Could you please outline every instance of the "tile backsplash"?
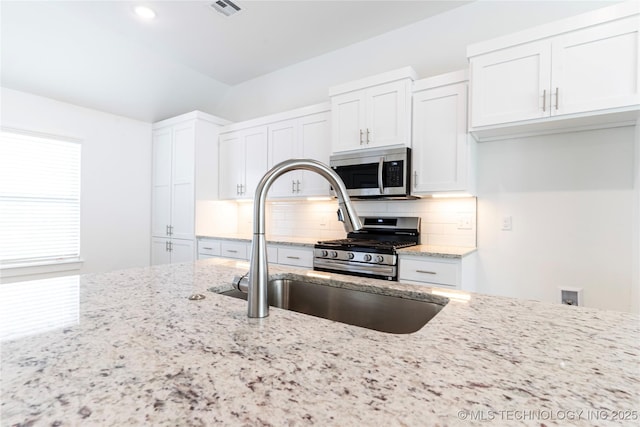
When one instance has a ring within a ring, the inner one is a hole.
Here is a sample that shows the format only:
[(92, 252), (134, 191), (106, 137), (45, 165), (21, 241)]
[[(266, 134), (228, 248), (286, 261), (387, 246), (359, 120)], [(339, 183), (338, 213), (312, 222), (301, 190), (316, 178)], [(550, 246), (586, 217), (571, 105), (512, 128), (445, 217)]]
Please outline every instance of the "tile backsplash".
[[(360, 216), (418, 216), (422, 218), (421, 235), (421, 243), (430, 245), (476, 247), (476, 198), (427, 198), (429, 199), (386, 201), (355, 201), (355, 209)], [(299, 201), (267, 201), (267, 235), (283, 237), (301, 237), (322, 240), (342, 238), (346, 235), (341, 223), (336, 218), (337, 205), (335, 201)], [(198, 201), (196, 227), (198, 235), (221, 235), (237, 234), (249, 237), (252, 233), (253, 202), (220, 201)]]

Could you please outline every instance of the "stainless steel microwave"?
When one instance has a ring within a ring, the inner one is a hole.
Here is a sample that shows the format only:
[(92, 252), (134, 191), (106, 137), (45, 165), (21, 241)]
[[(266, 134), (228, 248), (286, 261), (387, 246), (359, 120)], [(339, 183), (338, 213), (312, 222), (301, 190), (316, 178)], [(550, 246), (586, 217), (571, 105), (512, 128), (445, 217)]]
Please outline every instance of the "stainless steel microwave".
[(360, 198), (410, 197), (411, 153), (410, 148), (401, 148), (365, 150), (354, 152), (331, 155), (330, 160), (330, 166), (342, 179), (347, 189), (349, 196)]

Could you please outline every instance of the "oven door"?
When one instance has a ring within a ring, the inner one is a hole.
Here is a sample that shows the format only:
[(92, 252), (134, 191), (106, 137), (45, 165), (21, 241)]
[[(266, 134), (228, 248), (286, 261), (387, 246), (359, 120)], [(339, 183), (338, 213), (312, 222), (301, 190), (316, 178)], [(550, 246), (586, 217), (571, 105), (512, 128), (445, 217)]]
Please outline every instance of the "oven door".
[(330, 165), (343, 181), (348, 191), (349, 196), (362, 197), (407, 196), (409, 192), (408, 176), (410, 169), (409, 161), (410, 155), (408, 147), (399, 149), (368, 151), (364, 153), (354, 153), (335, 155), (331, 157)]

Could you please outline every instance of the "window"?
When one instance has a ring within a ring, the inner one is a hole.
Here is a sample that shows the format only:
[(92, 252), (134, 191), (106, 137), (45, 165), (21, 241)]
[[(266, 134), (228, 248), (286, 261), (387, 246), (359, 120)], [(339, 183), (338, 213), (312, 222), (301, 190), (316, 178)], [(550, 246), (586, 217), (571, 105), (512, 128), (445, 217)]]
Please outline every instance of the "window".
[(79, 260), (80, 238), (80, 169), (81, 147), (79, 143), (53, 137), (10, 131), (3, 129), (0, 133), (0, 267), (52, 264)]

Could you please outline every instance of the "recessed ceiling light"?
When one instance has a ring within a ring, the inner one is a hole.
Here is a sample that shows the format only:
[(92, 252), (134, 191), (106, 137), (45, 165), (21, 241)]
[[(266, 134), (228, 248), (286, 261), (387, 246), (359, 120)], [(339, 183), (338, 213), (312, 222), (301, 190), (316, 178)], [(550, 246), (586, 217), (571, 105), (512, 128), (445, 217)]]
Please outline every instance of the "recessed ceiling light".
[(144, 6), (136, 6), (134, 10), (137, 16), (145, 20), (150, 20), (155, 19), (156, 15), (155, 11), (154, 11), (148, 7)]

